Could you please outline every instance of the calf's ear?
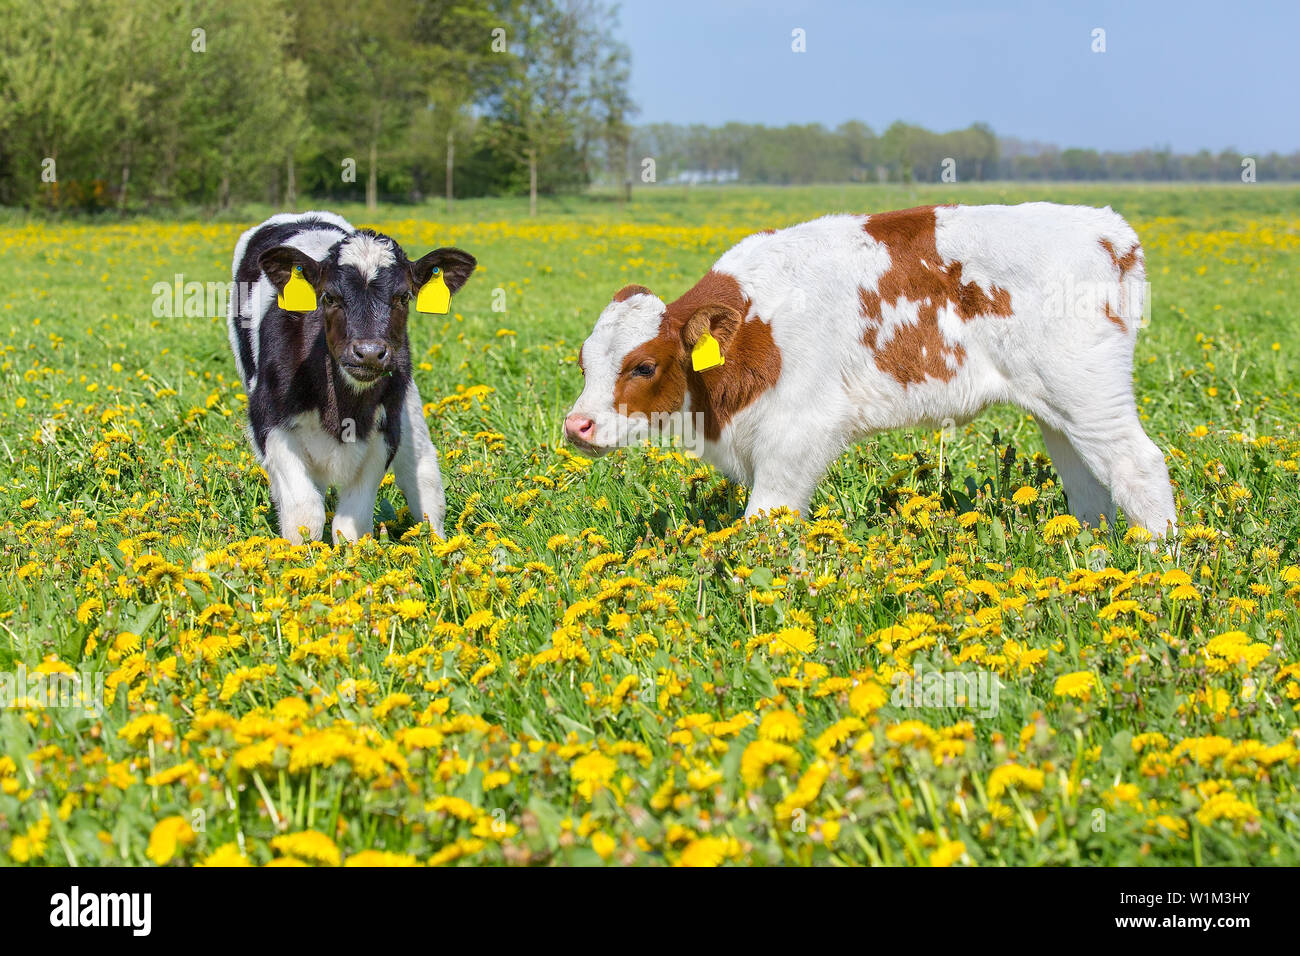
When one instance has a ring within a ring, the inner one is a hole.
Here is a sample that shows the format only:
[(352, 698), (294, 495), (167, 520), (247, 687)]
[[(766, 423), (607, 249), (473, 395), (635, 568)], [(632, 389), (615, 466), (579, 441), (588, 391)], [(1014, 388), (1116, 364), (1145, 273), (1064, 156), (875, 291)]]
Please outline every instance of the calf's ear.
[(435, 269), (440, 270), (449, 291), (453, 295), (466, 283), (476, 268), (476, 258), (465, 251), (452, 247), (443, 247), (430, 252), (411, 265), (413, 284), (417, 290), (423, 287), (433, 275)]
[(682, 340), (688, 351), (693, 349), (706, 332), (715, 339), (724, 354), (743, 321), (742, 317), (736, 309), (721, 303), (709, 303), (698, 307), (686, 321), (682, 330)]
[(319, 284), (323, 270), (320, 263), (299, 249), (288, 246), (278, 246), (263, 253), (259, 258), (259, 267), (272, 283), (278, 292), (283, 292), (292, 275), (295, 267), (301, 268), (304, 279), (315, 288), (319, 288)]
[(652, 291), (646, 287), (638, 284), (631, 284), (625, 286), (614, 295), (612, 301), (621, 303), (635, 295), (642, 294), (655, 295)]

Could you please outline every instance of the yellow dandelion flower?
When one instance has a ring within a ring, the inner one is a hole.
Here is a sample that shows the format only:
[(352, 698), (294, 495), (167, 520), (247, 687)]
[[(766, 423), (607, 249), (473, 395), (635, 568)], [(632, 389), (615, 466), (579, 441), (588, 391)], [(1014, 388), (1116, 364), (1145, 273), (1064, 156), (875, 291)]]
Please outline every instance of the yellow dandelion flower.
[(183, 816), (175, 815), (159, 821), (154, 827), (150, 835), (146, 852), (147, 857), (159, 866), (165, 865), (173, 859), (181, 847), (192, 844), (195, 840), (195, 832), (189, 820)]
[(1196, 814), (1198, 821), (1207, 826), (1217, 820), (1227, 820), (1235, 822), (1252, 821), (1258, 818), (1259, 812), (1255, 807), (1243, 801), (1234, 794), (1226, 791), (1215, 794), (1205, 801)]
[(1135, 526), (1128, 529), (1124, 537), (1125, 544), (1136, 545), (1145, 544), (1152, 540), (1153, 534), (1145, 528)]
[(1054, 695), (1060, 697), (1070, 697), (1084, 701), (1089, 700), (1093, 692), (1098, 686), (1097, 677), (1090, 671), (1081, 671), (1059, 676), (1055, 682), (1053, 690)]
[(37, 861), (44, 856), (48, 843), (48, 837), (52, 823), (49, 817), (44, 815), (39, 820), (33, 824), (22, 834), (14, 837), (9, 849), (9, 855), (15, 862), (22, 863)]
[(1044, 784), (1045, 776), (1043, 771), (1026, 767), (1009, 762), (993, 770), (989, 777), (987, 791), (990, 798), (996, 798), (1011, 787), (1040, 791)]
[(1020, 506), (1027, 506), (1036, 502), (1039, 498), (1039, 492), (1035, 487), (1026, 485), (1018, 489), (1013, 493), (1012, 498), (1013, 503)]
[(741, 770), (743, 780), (750, 787), (755, 789), (761, 786), (769, 768), (776, 764), (781, 764), (791, 773), (797, 768), (799, 757), (798, 753), (788, 745), (768, 740), (756, 740), (749, 744), (742, 755)]
[(426, 805), (426, 810), (431, 813), (444, 813), (466, 822), (477, 820), (479, 810), (462, 798), (447, 796), (439, 796)]
[(929, 862), (932, 867), (948, 867), (957, 862), (965, 855), (966, 849), (964, 842), (957, 840), (945, 842), (929, 855)]
[(404, 620), (414, 620), (423, 616), (427, 609), (427, 602), (411, 599), (405, 599), (394, 603), (394, 609), (400, 618)]
[(341, 854), (334, 842), (323, 833), (313, 830), (307, 830), (296, 833), (277, 836), (271, 840), (272, 848), (283, 855), (328, 866), (339, 866), (341, 859)]
[(849, 703), (851, 710), (860, 717), (868, 715), (888, 703), (889, 696), (885, 688), (875, 681), (871, 680), (864, 680), (850, 692)]
[(790, 710), (773, 710), (768, 712), (761, 722), (758, 732), (759, 737), (766, 740), (782, 741), (792, 743), (800, 739), (805, 733), (799, 716)]
[(493, 613), (489, 610), (480, 610), (474, 612), (467, 617), (464, 622), (464, 628), (469, 631), (476, 631), (490, 626), (494, 623), (496, 619)]
[(739, 846), (734, 839), (703, 837), (693, 840), (684, 848), (677, 862), (678, 867), (715, 867), (720, 865), (731, 856), (739, 853)]
[(198, 867), (251, 867), (253, 863), (239, 850), (238, 843), (230, 842), (220, 846), (196, 865)]
[(608, 860), (611, 856), (618, 845), (612, 837), (602, 831), (599, 831), (592, 835), (591, 840), (592, 848), (602, 860)]
[(769, 645), (772, 654), (776, 656), (782, 656), (787, 653), (811, 654), (817, 649), (817, 641), (815, 635), (807, 629), (800, 627), (787, 627), (778, 632), (773, 636)]
[(617, 769), (617, 763), (612, 759), (598, 752), (592, 752), (578, 759), (571, 765), (570, 774), (573, 779), (578, 782), (578, 792), (590, 801), (596, 791), (608, 785)]
[(1072, 540), (1081, 532), (1081, 526), (1078, 520), (1072, 515), (1059, 515), (1049, 520), (1046, 524), (1043, 531), (1043, 538), (1046, 543), (1051, 544), (1063, 543)]

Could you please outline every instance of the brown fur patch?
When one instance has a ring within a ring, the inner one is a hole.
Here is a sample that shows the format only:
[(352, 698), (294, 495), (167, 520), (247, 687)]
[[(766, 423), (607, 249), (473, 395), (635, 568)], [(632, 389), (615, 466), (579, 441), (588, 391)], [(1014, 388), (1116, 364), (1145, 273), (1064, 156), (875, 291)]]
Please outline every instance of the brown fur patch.
[[(962, 282), (962, 262), (945, 263), (936, 249), (936, 207), (929, 206), (870, 215), (862, 229), (888, 249), (891, 266), (882, 274), (875, 290), (859, 289), (860, 312), (868, 321), (863, 341), (873, 352), (877, 366), (902, 384), (918, 384), (930, 378), (949, 382), (966, 357), (964, 347), (947, 343), (938, 324), (939, 307), (947, 303), (965, 323), (981, 316), (1009, 316), (1013, 310), (1009, 291), (996, 285), (987, 293), (975, 281)], [(883, 305), (896, 306), (901, 299), (917, 304), (917, 323), (896, 326), (890, 340), (882, 347), (878, 347), (878, 334), (884, 320)]]
[[(683, 363), (694, 411), (703, 412), (705, 437), (717, 441), (723, 428), (741, 411), (776, 384), (781, 372), (782, 359), (768, 323), (756, 315), (750, 316), (751, 304), (732, 275), (710, 271), (693, 287), (667, 307), (663, 328), (681, 342)], [(719, 305), (725, 307), (724, 311), (712, 313), (718, 317), (711, 331), (718, 340), (725, 359), (723, 365), (698, 373), (691, 368), (688, 350), (699, 338), (690, 327), (690, 319), (701, 309)], [(731, 310), (743, 320), (737, 326), (726, 318), (725, 310)]]
[(922, 321), (915, 325), (899, 325), (885, 346), (875, 349), (876, 364), (904, 385), (924, 383), (928, 377), (946, 381), (951, 380), (965, 360), (965, 349), (960, 345), (953, 345), (947, 342), (936, 322)]
[[(675, 335), (665, 335), (662, 331), (659, 335), (628, 353), (625, 358), (614, 388), (614, 408), (630, 416), (640, 414), (648, 416), (658, 413), (679, 411), (682, 407), (686, 388), (686, 373), (681, 342)], [(632, 374), (637, 367), (646, 363), (654, 363), (655, 373), (648, 377)]]
[(1108, 255), (1115, 266), (1121, 279), (1136, 264), (1142, 260), (1142, 254), (1140, 243), (1135, 243), (1132, 248), (1122, 256), (1118, 255), (1113, 244), (1108, 239), (1100, 238), (1098, 243)]
[(613, 302), (623, 302), (635, 295), (640, 294), (653, 294), (649, 289), (643, 286), (635, 284), (630, 284), (619, 290), (613, 297)]
[[(710, 271), (682, 296), (667, 306), (657, 337), (628, 353), (615, 388), (614, 407), (625, 407), (628, 414), (680, 411), (689, 388), (693, 411), (703, 413), (705, 438), (715, 441), (732, 418), (775, 384), (781, 371), (781, 354), (773, 339), (769, 324), (758, 317), (749, 315), (751, 304), (734, 277)], [(690, 348), (706, 326), (718, 340), (726, 360), (722, 366), (696, 373), (690, 365)], [(656, 364), (655, 375), (647, 377), (628, 374), (647, 361)], [(700, 312), (701, 319), (691, 321)]]
[(690, 289), (676, 300), (667, 306), (664, 324), (674, 324), (679, 331), (696, 310), (705, 305), (718, 304), (731, 308), (740, 314), (742, 318), (747, 316), (751, 303), (741, 290), (738, 281), (732, 276), (710, 270)]
[(883, 317), (881, 297), (878, 292), (859, 286), (860, 315), (876, 321), (874, 325), (869, 322), (864, 334), (864, 341), (870, 349), (875, 350), (879, 324)]
[[(1136, 265), (1143, 262), (1143, 254), (1139, 243), (1135, 243), (1122, 257), (1118, 254), (1113, 244), (1107, 238), (1099, 238), (1098, 243), (1107, 254), (1111, 260), (1117, 272), (1120, 283), (1124, 282), (1127, 273)], [(1104, 306), (1105, 317), (1122, 331), (1127, 332), (1127, 327), (1122, 317), (1113, 311), (1109, 303)]]

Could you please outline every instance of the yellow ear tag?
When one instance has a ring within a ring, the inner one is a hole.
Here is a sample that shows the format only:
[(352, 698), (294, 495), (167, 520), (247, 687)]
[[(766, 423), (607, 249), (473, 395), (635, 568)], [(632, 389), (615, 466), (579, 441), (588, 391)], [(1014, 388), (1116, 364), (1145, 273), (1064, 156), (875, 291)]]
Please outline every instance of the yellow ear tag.
[(697, 372), (723, 365), (725, 361), (717, 341), (708, 333), (703, 333), (692, 350), (692, 367)]
[(301, 266), (295, 266), (292, 275), (281, 294), (277, 298), (278, 305), (284, 310), (298, 312), (307, 312), (314, 311), (317, 306), (316, 297), (313, 287), (303, 278)]
[(416, 306), (418, 312), (430, 314), (447, 314), (449, 310), (450, 294), (441, 270), (436, 267), (430, 278), (420, 289), (417, 297)]

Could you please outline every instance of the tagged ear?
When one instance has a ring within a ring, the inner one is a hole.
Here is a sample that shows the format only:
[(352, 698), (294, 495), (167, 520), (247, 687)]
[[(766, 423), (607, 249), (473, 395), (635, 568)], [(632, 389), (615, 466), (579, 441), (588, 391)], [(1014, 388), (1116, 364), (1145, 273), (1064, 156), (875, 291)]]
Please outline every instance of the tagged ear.
[(694, 348), (703, 334), (709, 333), (725, 353), (743, 320), (739, 312), (729, 306), (719, 303), (711, 303), (699, 307), (684, 324), (682, 333), (683, 341), (688, 351)]
[(435, 269), (439, 270), (451, 295), (458, 292), (468, 280), (476, 268), (476, 259), (468, 253), (453, 247), (443, 247), (430, 252), (411, 265), (413, 286), (418, 290), (428, 283)]
[(322, 273), (322, 265), (302, 251), (290, 246), (278, 246), (263, 253), (259, 258), (259, 267), (272, 283), (278, 292), (282, 293), (292, 276), (295, 267), (301, 268), (304, 279), (313, 287), (318, 289)]

